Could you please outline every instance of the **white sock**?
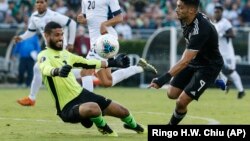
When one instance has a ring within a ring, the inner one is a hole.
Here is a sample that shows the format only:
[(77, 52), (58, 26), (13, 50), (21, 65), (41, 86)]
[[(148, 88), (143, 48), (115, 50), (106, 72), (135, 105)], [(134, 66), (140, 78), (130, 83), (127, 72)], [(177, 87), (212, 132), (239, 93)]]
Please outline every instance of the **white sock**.
[(30, 99), (35, 100), (39, 90), (42, 85), (42, 75), (38, 67), (38, 65), (36, 62), (33, 68), (33, 77), (32, 81), (31, 86), (29, 97)]
[(93, 78), (90, 74), (90, 76), (85, 76), (81, 78), (82, 80), (82, 87), (86, 89), (91, 92), (93, 92), (94, 88), (93, 82)]
[(81, 69), (73, 69), (71, 70), (74, 75), (76, 78), (77, 79), (81, 78)]
[(238, 90), (240, 92), (242, 92), (244, 90), (243, 87), (241, 79), (239, 75), (235, 70), (234, 72), (230, 74), (230, 78), (231, 78), (235, 86)]
[(136, 74), (139, 73), (143, 72), (143, 68), (139, 66), (130, 66), (130, 67), (122, 69), (119, 69), (113, 72), (112, 75), (112, 86), (113, 86), (125, 79), (126, 79), (131, 76)]

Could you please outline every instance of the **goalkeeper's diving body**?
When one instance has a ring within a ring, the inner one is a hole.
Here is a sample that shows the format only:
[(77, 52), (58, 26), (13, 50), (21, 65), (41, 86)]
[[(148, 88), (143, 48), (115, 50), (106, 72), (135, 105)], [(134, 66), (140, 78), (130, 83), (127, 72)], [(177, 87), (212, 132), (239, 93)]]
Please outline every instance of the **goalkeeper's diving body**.
[(117, 56), (115, 59), (110, 59), (106, 61), (94, 60), (88, 60), (80, 56), (75, 55), (62, 48), (63, 44), (63, 29), (58, 23), (54, 22), (49, 22), (45, 27), (45, 37), (47, 42), (47, 46), (45, 50), (39, 53), (38, 58), (38, 63), (40, 71), (41, 71), (44, 84), (50, 93), (54, 98), (57, 111), (57, 115), (65, 122), (72, 123), (81, 123), (84, 127), (89, 128), (94, 124), (102, 134), (110, 136), (118, 136), (117, 133), (110, 128), (103, 117), (105, 115), (116, 117), (121, 119), (124, 123), (124, 127), (135, 131), (138, 133), (144, 133), (145, 131), (143, 127), (137, 123), (132, 115), (128, 110), (128, 109), (117, 103), (109, 99), (91, 92), (81, 87), (75, 78), (71, 70), (72, 67), (80, 67), (88, 69), (98, 68), (117, 67), (124, 68), (129, 66), (129, 60), (127, 56), (122, 54)]

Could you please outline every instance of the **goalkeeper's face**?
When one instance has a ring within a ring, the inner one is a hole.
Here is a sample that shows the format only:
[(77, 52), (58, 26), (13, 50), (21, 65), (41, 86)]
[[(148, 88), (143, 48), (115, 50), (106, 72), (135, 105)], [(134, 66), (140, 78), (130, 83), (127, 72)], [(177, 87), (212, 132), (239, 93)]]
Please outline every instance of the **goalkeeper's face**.
[(61, 28), (55, 28), (57, 29), (52, 29), (52, 32), (47, 36), (48, 46), (53, 49), (56, 50), (62, 50), (63, 48), (63, 29)]

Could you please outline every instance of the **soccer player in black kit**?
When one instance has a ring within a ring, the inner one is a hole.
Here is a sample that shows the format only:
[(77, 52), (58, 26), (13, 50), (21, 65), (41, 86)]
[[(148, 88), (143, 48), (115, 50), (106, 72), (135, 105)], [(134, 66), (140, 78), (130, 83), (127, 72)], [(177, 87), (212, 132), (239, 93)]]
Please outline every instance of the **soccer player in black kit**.
[(213, 84), (221, 69), (223, 65), (223, 60), (218, 48), (218, 37), (217, 32), (215, 28), (208, 18), (203, 14), (197, 11), (200, 3), (200, 0), (177, 0), (176, 12), (182, 26), (183, 32), (186, 42), (186, 48), (183, 54), (181, 59), (171, 68), (164, 74), (159, 77), (153, 79), (149, 86), (157, 89), (161, 87), (170, 81), (170, 85), (167, 90), (167, 94), (170, 99), (176, 99), (176, 104), (175, 109), (171, 118), (168, 125), (177, 125), (185, 116), (187, 112), (187, 108), (188, 104), (194, 100), (198, 100), (199, 98), (210, 85)]

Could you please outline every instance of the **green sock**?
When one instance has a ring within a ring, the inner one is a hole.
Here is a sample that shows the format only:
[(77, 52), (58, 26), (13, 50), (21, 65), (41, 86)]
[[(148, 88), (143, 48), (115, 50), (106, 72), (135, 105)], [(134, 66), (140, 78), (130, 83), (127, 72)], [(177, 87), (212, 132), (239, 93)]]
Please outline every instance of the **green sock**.
[(102, 115), (99, 116), (91, 118), (89, 119), (94, 122), (97, 127), (104, 127), (106, 125), (106, 121), (104, 119)]
[(133, 116), (130, 114), (130, 115), (122, 119), (121, 120), (126, 123), (126, 124), (132, 128), (134, 128), (138, 125), (137, 124)]

